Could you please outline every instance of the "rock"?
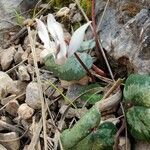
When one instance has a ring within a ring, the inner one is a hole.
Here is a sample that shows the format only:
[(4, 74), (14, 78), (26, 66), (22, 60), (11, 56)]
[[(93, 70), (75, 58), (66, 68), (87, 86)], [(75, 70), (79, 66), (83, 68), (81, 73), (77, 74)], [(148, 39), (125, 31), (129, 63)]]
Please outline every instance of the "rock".
[(22, 60), (22, 56), (24, 52), (21, 46), (19, 46), (17, 51), (14, 56), (15, 65), (16, 64), (17, 64), (21, 62)]
[[(127, 71), (128, 73), (135, 72), (143, 74), (149, 74), (150, 72), (150, 38), (150, 19), (149, 14), (150, 14), (147, 4), (143, 2), (139, 1), (133, 2), (126, 0), (118, 1), (120, 0), (115, 0), (109, 5), (106, 12), (101, 25), (100, 36), (101, 41), (103, 46), (109, 55), (113, 57), (120, 64), (126, 66)], [(97, 1), (96, 8), (96, 14), (98, 18), (98, 20), (100, 20), (103, 9), (106, 3), (104, 0), (99, 0), (101, 1)]]
[(33, 9), (39, 1), (40, 0), (23, 0), (21, 4), (20, 5), (22, 11), (24, 12), (30, 10), (28, 9)]
[(11, 95), (7, 97), (2, 99), (1, 102), (1, 103), (3, 106), (10, 102), (11, 100), (15, 99), (16, 95)]
[(12, 116), (15, 117), (17, 116), (17, 112), (19, 107), (19, 104), (17, 100), (11, 100), (6, 106), (5, 110)]
[[(6, 0), (0, 0), (0, 21), (1, 19), (0, 24), (0, 45), (2, 45), (6, 44), (5, 42), (5, 38), (4, 36), (6, 33), (7, 30), (8, 32), (8, 29), (17, 25), (16, 17), (14, 17), (15, 15), (15, 11), (13, 10), (17, 10), (17, 9), (19, 5), (22, 0), (12, 0), (14, 1)], [(5, 33), (4, 35), (3, 31), (5, 31)]]
[(77, 12), (73, 17), (71, 21), (73, 22), (71, 23), (75, 23), (83, 21), (81, 20), (83, 19), (81, 14), (79, 13), (81, 12)]
[(20, 101), (24, 101), (25, 99), (25, 94), (26, 88), (28, 84), (27, 82), (23, 82), (19, 80), (15, 80), (14, 83), (16, 88), (18, 92), (17, 93), (17, 98), (18, 96), (17, 100)]
[(7, 150), (4, 146), (0, 144), (0, 150)]
[(82, 86), (78, 84), (72, 84), (74, 85), (70, 85), (68, 88), (66, 95), (69, 99), (74, 100), (78, 95), (79, 97), (80, 91), (82, 88)]
[(19, 79), (22, 81), (30, 81), (30, 76), (27, 69), (27, 66), (23, 65), (20, 65), (18, 68)]
[[(8, 140), (9, 141), (11, 142), (0, 142), (2, 144), (9, 150), (19, 150), (20, 146), (20, 142), (18, 134), (15, 132), (11, 132), (7, 133), (0, 133), (0, 139), (6, 141)], [(10, 141), (13, 140), (12, 142)], [(17, 140), (14, 140), (15, 139)]]
[(56, 14), (57, 17), (64, 17), (68, 15), (70, 11), (71, 10), (67, 7), (64, 7), (60, 9)]
[(30, 64), (27, 65), (27, 70), (30, 75), (31, 80), (34, 80), (35, 70), (34, 66), (33, 66)]
[(7, 70), (10, 66), (12, 63), (14, 59), (14, 56), (16, 51), (14, 47), (10, 47), (10, 48), (4, 50), (1, 54), (1, 58), (0, 62), (3, 70)]
[(19, 117), (20, 117), (25, 120), (31, 118), (34, 112), (34, 109), (30, 107), (25, 103), (24, 103), (20, 105), (18, 109), (18, 113)]
[(150, 148), (150, 143), (149, 142), (139, 141), (135, 144), (135, 150), (149, 150)]
[[(0, 119), (0, 121), (7, 122), (5, 123), (12, 124), (12, 121), (9, 117), (5, 116), (1, 116)], [(0, 126), (0, 131), (2, 131), (6, 130), (4, 126)], [(0, 150), (1, 150), (1, 149), (0, 148)]]
[(36, 109), (40, 109), (41, 107), (40, 92), (38, 87), (38, 83), (34, 82), (30, 82), (27, 87), (26, 90), (26, 97), (25, 101), (31, 108)]
[[(131, 144), (129, 139), (127, 137), (127, 149), (126, 148), (126, 138), (124, 137), (120, 137), (119, 140), (119, 149), (123, 150), (127, 150), (131, 150)], [(142, 150), (143, 150), (143, 149), (142, 148)]]
[[(80, 118), (89, 111), (87, 110), (89, 109), (85, 108), (85, 107), (80, 109), (79, 107), (79, 109), (75, 109), (71, 107), (70, 107), (66, 115), (66, 118), (71, 118), (75, 117)], [(62, 114), (63, 115), (68, 107), (67, 105), (63, 105), (60, 109), (59, 111), (61, 115)]]
[(30, 47), (28, 47), (24, 52), (21, 58), (21, 59), (25, 61), (26, 60), (28, 59), (30, 52), (31, 54)]
[[(42, 49), (38, 48), (36, 48), (36, 52), (37, 62), (41, 64), (43, 63), (41, 56), (40, 56), (42, 51), (44, 51)], [(33, 56), (31, 52), (28, 57), (28, 63), (32, 65), (34, 65)]]
[(0, 72), (0, 99), (4, 98), (9, 94), (13, 94), (17, 93), (17, 89), (15, 87), (13, 80), (5, 73), (1, 71)]

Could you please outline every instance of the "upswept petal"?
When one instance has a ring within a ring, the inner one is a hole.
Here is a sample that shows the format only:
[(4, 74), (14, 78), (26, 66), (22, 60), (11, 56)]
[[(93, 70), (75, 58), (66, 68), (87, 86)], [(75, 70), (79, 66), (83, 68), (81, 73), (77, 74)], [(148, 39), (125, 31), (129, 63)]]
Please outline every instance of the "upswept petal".
[(51, 35), (56, 42), (61, 41), (65, 40), (64, 39), (64, 37), (63, 30), (61, 24), (57, 22), (52, 14), (48, 14), (47, 21), (47, 23), (48, 29)]
[(60, 45), (60, 50), (56, 57), (56, 63), (62, 65), (60, 64), (64, 64), (66, 62), (67, 58), (66, 56), (67, 52), (67, 47), (65, 42), (63, 41)]
[(68, 51), (68, 57), (72, 56), (80, 47), (82, 42), (83, 42), (85, 33), (86, 30), (91, 23), (91, 21), (87, 23), (78, 28), (73, 34), (70, 41)]
[(37, 19), (36, 18), (37, 25), (37, 29), (39, 37), (44, 44), (44, 48), (49, 49), (50, 43), (49, 35), (47, 29), (45, 25), (41, 20)]
[(57, 51), (55, 42), (51, 41), (50, 40), (50, 44), (49, 49), (45, 49), (41, 52), (40, 56), (41, 58), (45, 58), (47, 55), (51, 54), (55, 57), (53, 58), (57, 58), (55, 56)]

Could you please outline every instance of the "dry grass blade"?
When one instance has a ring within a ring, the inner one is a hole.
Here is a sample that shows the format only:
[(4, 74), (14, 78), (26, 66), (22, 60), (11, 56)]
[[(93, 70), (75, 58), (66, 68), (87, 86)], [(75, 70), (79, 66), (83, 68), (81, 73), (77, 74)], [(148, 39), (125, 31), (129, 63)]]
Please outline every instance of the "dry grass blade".
[(108, 6), (109, 4), (109, 0), (107, 0), (107, 3), (106, 4), (103, 12), (100, 20), (97, 27), (97, 33), (98, 35), (100, 31), (100, 27), (101, 25), (105, 14)]
[(21, 134), (25, 134), (24, 133), (21, 129), (16, 127), (13, 125), (7, 123), (1, 120), (0, 121), (0, 128), (4, 128), (6, 130), (17, 132)]
[(40, 96), (41, 103), (42, 115), (43, 128), (44, 138), (44, 149), (47, 150), (48, 148), (47, 141), (46, 126), (46, 118), (45, 111), (46, 113), (45, 108), (44, 99), (42, 89), (42, 85), (41, 83), (39, 71), (37, 63), (37, 57), (35, 51), (35, 42), (36, 36), (34, 40), (33, 40), (31, 31), (30, 27), (27, 27), (28, 31), (29, 41), (30, 39), (30, 44), (32, 52), (34, 62), (35, 70), (37, 77), (38, 86), (40, 93), (39, 92)]
[(98, 107), (100, 111), (101, 112), (108, 110), (112, 108), (118, 104), (119, 104), (119, 103), (121, 99), (122, 94), (120, 88), (115, 94), (107, 98), (100, 101), (95, 104), (97, 108)]
[(36, 128), (30, 143), (28, 147), (28, 150), (34, 150), (36, 145), (37, 145), (38, 140), (40, 136), (40, 133), (42, 129), (42, 118), (41, 118)]

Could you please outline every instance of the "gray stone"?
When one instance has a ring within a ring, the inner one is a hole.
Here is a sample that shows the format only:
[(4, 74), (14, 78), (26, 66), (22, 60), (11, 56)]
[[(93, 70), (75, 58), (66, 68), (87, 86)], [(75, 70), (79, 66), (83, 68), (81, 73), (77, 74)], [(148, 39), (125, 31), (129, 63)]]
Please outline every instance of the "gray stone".
[(18, 68), (19, 79), (22, 81), (30, 81), (30, 76), (27, 70), (27, 66), (23, 65), (20, 65)]
[(4, 38), (4, 34), (5, 36), (4, 32), (7, 33), (5, 32), (9, 30), (8, 29), (15, 26), (16, 25), (17, 25), (16, 19), (15, 10), (17, 10), (19, 5), (22, 1), (23, 0), (0, 0), (0, 44), (4, 45), (5, 40)]
[(13, 46), (9, 48), (4, 50), (1, 54), (1, 57), (0, 62), (3, 70), (7, 70), (11, 65), (14, 59), (14, 56), (16, 51), (14, 47)]
[(30, 82), (27, 87), (26, 90), (26, 98), (25, 102), (32, 108), (35, 109), (40, 109), (41, 107), (40, 92), (38, 87), (38, 83), (34, 82)]
[(4, 98), (9, 94), (16, 94), (18, 92), (12, 79), (5, 73), (1, 71), (0, 72), (0, 99)]
[[(19, 135), (15, 132), (11, 132), (7, 133), (0, 133), (0, 136), (1, 140), (7, 141), (11, 141), (9, 142), (0, 142), (2, 145), (3, 143), (3, 147), (4, 146), (9, 150), (19, 150), (20, 148), (20, 142)], [(14, 140), (15, 139), (17, 140)]]
[[(122, 63), (127, 66), (127, 69), (128, 73), (134, 72), (144, 74), (150, 74), (150, 19), (150, 12), (148, 8), (148, 2), (146, 1), (142, 2), (138, 0), (139, 1), (125, 0), (116, 0), (112, 2), (111, 1), (108, 7), (102, 22), (100, 30), (100, 37), (103, 46), (109, 55), (113, 57), (117, 62)], [(98, 22), (99, 22), (101, 14), (102, 14), (104, 7), (106, 3), (104, 0), (98, 0), (96, 6), (96, 10), (97, 18)]]

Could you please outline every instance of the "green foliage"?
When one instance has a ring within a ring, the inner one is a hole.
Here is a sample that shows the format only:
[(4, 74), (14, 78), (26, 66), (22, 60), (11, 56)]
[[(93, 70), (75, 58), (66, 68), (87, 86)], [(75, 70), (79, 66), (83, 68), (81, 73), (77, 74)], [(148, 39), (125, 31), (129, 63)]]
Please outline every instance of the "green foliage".
[(127, 121), (129, 126), (129, 130), (132, 135), (135, 139), (142, 140), (150, 141), (150, 77), (149, 75), (145, 75), (131, 74), (127, 79), (125, 84), (124, 93), (125, 103), (130, 103), (132, 107), (128, 109), (126, 114), (127, 118)]
[(91, 40), (84, 41), (81, 45), (80, 49), (77, 51), (81, 52), (91, 49), (93, 49), (95, 46), (95, 40), (91, 39)]
[(124, 94), (125, 102), (134, 104), (134, 105), (150, 107), (150, 76), (146, 75), (142, 75), (135, 74), (131, 75), (130, 75), (126, 81), (124, 90)]
[(90, 109), (71, 129), (64, 130), (61, 135), (61, 140), (64, 150), (67, 150), (71, 148), (71, 150), (73, 146), (74, 146), (82, 140), (92, 132), (92, 130), (98, 126), (100, 122), (101, 116), (99, 111), (98, 108), (94, 107)]
[(54, 7), (60, 8), (64, 6), (66, 6), (70, 3), (74, 1), (72, 0), (66, 0), (68, 1), (64, 0), (42, 0), (45, 2), (50, 3), (48, 2), (52, 1)]
[(92, 5), (92, 1), (90, 0), (79, 0), (80, 2), (80, 4), (83, 9), (89, 18), (91, 18)]
[(103, 88), (98, 84), (96, 83), (97, 84), (93, 84), (87, 85), (83, 87), (82, 88), (80, 92), (80, 94), (84, 93), (80, 98), (83, 100), (87, 101), (89, 104), (94, 104), (102, 99), (103, 95), (98, 93), (98, 92), (102, 91)]
[(131, 108), (128, 111), (126, 117), (127, 115), (127, 121), (129, 125), (130, 128), (129, 129), (132, 135), (135, 139), (142, 140), (150, 141), (150, 108), (147, 108), (139, 106), (135, 106)]
[(18, 25), (22, 27), (23, 23), (25, 20), (26, 19), (22, 16), (20, 11), (16, 10), (13, 11), (15, 11), (15, 15), (16, 19)]
[(116, 127), (115, 126), (115, 125), (110, 122), (106, 122), (102, 124), (101, 124), (98, 129), (94, 131), (85, 138), (75, 146), (71, 149), (74, 150), (111, 150), (113, 149), (114, 139), (116, 138), (114, 138), (117, 131)]
[[(51, 56), (46, 57), (45, 61), (45, 65), (47, 69), (53, 72), (54, 74), (55, 75), (60, 78), (60, 79), (69, 81), (74, 80), (78, 80), (85, 76), (86, 75), (86, 71), (85, 70), (82, 66), (78, 61), (74, 55), (70, 57), (69, 57), (66, 63), (62, 65), (59, 65), (54, 62), (54, 58)], [(80, 53), (79, 56), (80, 58), (87, 67), (89, 70), (92, 66), (93, 62), (91, 56), (85, 53)]]

